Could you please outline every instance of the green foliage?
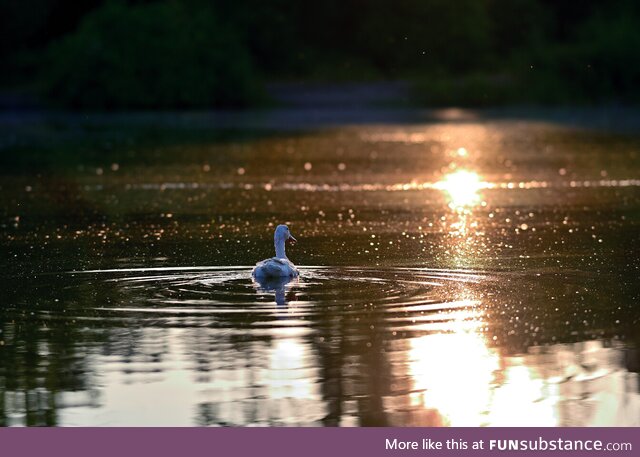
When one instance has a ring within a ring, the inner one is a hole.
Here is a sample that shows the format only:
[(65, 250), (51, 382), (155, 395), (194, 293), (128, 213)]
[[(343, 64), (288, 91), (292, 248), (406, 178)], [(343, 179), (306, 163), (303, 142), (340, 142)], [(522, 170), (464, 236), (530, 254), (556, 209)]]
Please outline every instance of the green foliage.
[(465, 72), (483, 65), (489, 52), (489, 20), (485, 2), (474, 0), (461, 0), (453, 2), (446, 0), (435, 0), (418, 2), (411, 0), (400, 0), (392, 3), (381, 0), (369, 2), (369, 7), (364, 14), (357, 38), (360, 49), (382, 68), (397, 69), (417, 68), (432, 71), (442, 70), (454, 72)]
[(255, 102), (261, 94), (257, 79), (253, 73), (249, 55), (231, 29), (220, 24), (210, 9), (202, 8), (192, 11), (176, 1), (129, 6), (119, 2), (109, 2), (85, 17), (77, 31), (52, 44), (49, 50), (49, 60), (43, 72), (45, 92), (50, 99), (65, 106), (98, 109), (240, 106)]
[(522, 81), (530, 88), (530, 95), (533, 99), (549, 102), (598, 102), (615, 99), (624, 102), (640, 102), (640, 93), (637, 82), (640, 81), (640, 28), (638, 24), (638, 16), (632, 11), (623, 8), (605, 15), (595, 14), (577, 28), (573, 38), (568, 42), (544, 45), (535, 49), (528, 58), (531, 65), (522, 64), (521, 68), (528, 67), (521, 76)]
[[(581, 23), (572, 28), (565, 40), (550, 41), (546, 36), (551, 28), (542, 11), (531, 0), (518, 0), (510, 7), (502, 0), (494, 0), (492, 8), (494, 49), (502, 51), (493, 58), (494, 66), (486, 66), (479, 71), (465, 74), (446, 72), (436, 77), (431, 74), (423, 75), (416, 85), (416, 101), (429, 105), (486, 106), (514, 103), (569, 104), (612, 102), (633, 103), (640, 102), (640, 45), (639, 11), (630, 4), (618, 2), (617, 6), (608, 6), (606, 10), (593, 12)], [(503, 22), (496, 20), (502, 16), (515, 15), (514, 6), (521, 7), (521, 17)], [(538, 16), (537, 26), (525, 26)], [(516, 25), (520, 23), (521, 33), (516, 32)], [(510, 36), (514, 42), (503, 43)]]
[(487, 5), (490, 27), (491, 52), (494, 62), (503, 65), (514, 52), (526, 50), (539, 43), (545, 41), (545, 37), (549, 37), (552, 26), (552, 12), (544, 8), (539, 0), (487, 0)]
[(38, 81), (47, 99), (64, 107), (107, 109), (187, 108), (254, 105), (264, 99), (261, 80), (309, 79), (331, 81), (412, 78), (417, 80), (416, 98), (430, 104), (483, 105), (526, 102), (563, 103), (612, 101), (639, 102), (640, 94), (640, 7), (635, 0), (584, 0), (578, 9), (570, 0), (326, 0), (317, 3), (291, 0), (86, 0), (79, 4), (71, 0), (32, 0), (36, 2), (0, 2), (0, 26), (5, 36), (0, 45), (0, 85), (29, 95)]

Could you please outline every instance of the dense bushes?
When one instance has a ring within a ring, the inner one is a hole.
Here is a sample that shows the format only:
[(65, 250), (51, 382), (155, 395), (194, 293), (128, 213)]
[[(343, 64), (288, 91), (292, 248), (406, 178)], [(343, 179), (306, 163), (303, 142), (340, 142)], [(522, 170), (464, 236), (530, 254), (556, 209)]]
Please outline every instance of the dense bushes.
[(260, 81), (312, 79), (326, 80), (409, 79), (416, 81), (416, 100), (431, 105), (486, 105), (528, 102), (564, 103), (613, 101), (640, 102), (640, 4), (633, 0), (584, 0), (578, 8), (572, 0), (329, 0), (314, 2), (295, 0), (96, 0), (37, 0), (37, 12), (26, 9), (27, 2), (0, 2), (0, 25), (6, 37), (0, 44), (0, 85), (27, 91), (40, 85), (47, 99), (66, 107), (101, 109), (179, 108), (253, 105), (262, 99)]
[[(640, 87), (637, 83), (640, 79), (640, 12), (633, 2), (618, 1), (590, 12), (584, 20), (573, 27), (558, 23), (556, 28), (563, 28), (563, 40), (553, 39), (554, 31), (549, 17), (536, 8), (521, 9), (521, 13), (528, 11), (529, 19), (539, 16), (538, 27), (529, 27), (525, 39), (493, 58), (493, 63), (470, 74), (449, 73), (445, 75), (426, 74), (419, 77), (416, 86), (416, 98), (419, 102), (434, 105), (485, 106), (519, 103), (546, 103), (553, 104), (600, 103), (605, 102), (640, 103)], [(499, 34), (505, 38), (518, 36), (514, 30), (504, 30)], [(535, 6), (531, 0), (519, 0), (520, 6)], [(503, 0), (493, 0), (499, 3)]]
[(523, 79), (531, 89), (530, 96), (534, 99), (550, 102), (574, 102), (579, 101), (598, 102), (615, 99), (621, 102), (640, 102), (640, 89), (638, 85), (640, 78), (640, 25), (634, 13), (623, 9), (606, 15), (596, 14), (578, 27), (572, 39), (566, 42), (540, 46), (531, 52), (530, 60), (532, 68)]
[(66, 106), (97, 109), (241, 106), (255, 102), (260, 95), (258, 79), (254, 76), (249, 55), (232, 29), (222, 25), (208, 8), (199, 8), (194, 12), (176, 1), (129, 6), (119, 2), (109, 2), (85, 17), (77, 31), (52, 44), (47, 55), (48, 62), (43, 71), (45, 93), (49, 98)]

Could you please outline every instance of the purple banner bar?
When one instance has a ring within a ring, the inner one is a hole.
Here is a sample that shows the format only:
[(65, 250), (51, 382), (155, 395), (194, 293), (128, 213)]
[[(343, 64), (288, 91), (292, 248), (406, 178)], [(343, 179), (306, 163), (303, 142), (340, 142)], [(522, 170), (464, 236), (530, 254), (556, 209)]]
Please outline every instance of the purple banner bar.
[(579, 456), (586, 455), (619, 454), (627, 456), (640, 455), (640, 434), (636, 428), (372, 428), (179, 428), (4, 428), (0, 430), (0, 455), (15, 457), (50, 456), (81, 457), (145, 456), (162, 457), (274, 455), (280, 457), (294, 456), (317, 457), (360, 456), (461, 455), (477, 456), (496, 455), (525, 455), (543, 454), (547, 456), (564, 455)]

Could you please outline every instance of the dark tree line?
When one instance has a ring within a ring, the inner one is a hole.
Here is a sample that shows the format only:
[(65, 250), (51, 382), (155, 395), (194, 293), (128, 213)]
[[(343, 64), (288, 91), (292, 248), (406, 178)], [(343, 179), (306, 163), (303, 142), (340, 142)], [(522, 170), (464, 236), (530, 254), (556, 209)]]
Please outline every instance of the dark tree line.
[(48, 100), (70, 107), (135, 108), (249, 105), (263, 100), (262, 83), (267, 80), (306, 79), (326, 80), (403, 78), (417, 81), (425, 102), (436, 103), (492, 103), (518, 101), (524, 92), (534, 101), (562, 102), (615, 100), (634, 103), (640, 97), (635, 82), (640, 76), (640, 7), (632, 0), (590, 0), (577, 3), (566, 0), (327, 0), (318, 3), (292, 0), (183, 0), (129, 1), (119, 0), (23, 0), (0, 2), (0, 85), (40, 93)]

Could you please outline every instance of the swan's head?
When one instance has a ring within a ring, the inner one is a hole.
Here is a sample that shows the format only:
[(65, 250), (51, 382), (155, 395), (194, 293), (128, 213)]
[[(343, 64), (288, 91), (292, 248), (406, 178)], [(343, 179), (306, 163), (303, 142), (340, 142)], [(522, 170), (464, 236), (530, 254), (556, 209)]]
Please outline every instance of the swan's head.
[(291, 234), (289, 229), (287, 225), (281, 224), (282, 225), (278, 225), (275, 231), (274, 238), (276, 242), (281, 241), (285, 241), (290, 240), (294, 242), (298, 241), (291, 235)]

